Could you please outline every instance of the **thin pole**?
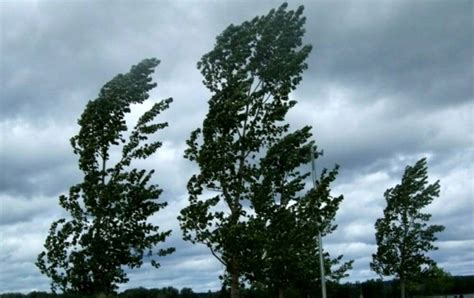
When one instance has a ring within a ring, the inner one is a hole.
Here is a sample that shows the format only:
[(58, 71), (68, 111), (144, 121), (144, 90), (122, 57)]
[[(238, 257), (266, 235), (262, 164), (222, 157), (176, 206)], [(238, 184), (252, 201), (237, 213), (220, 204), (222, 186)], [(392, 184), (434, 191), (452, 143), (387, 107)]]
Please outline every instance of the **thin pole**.
[[(322, 251), (323, 242), (322, 244), (321, 229), (321, 222), (318, 231), (318, 238), (319, 258), (320, 268), (321, 280), (322, 294), (322, 298), (327, 298), (326, 291), (325, 274)], [(315, 159), (315, 155), (322, 155), (322, 152), (315, 152), (315, 149), (312, 145), (311, 150), (311, 158), (312, 174), (313, 186), (316, 190), (317, 185), (316, 184), (316, 176)]]

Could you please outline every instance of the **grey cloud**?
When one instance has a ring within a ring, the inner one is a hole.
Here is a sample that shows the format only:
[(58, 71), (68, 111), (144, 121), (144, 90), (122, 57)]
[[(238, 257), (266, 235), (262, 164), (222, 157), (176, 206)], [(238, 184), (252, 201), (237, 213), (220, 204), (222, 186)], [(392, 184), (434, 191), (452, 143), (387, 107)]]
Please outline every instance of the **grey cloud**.
[(439, 265), (443, 268), (449, 272), (459, 272), (456, 274), (468, 275), (472, 274), (471, 271), (472, 265), (474, 265), (474, 254), (472, 251), (472, 247), (474, 242), (472, 239), (467, 241), (446, 241), (438, 243), (439, 250), (435, 251), (431, 254), (434, 259), (439, 261)]
[[(129, 67), (144, 58), (152, 56), (167, 61), (160, 70), (166, 73), (172, 73), (183, 61), (189, 64), (188, 59), (196, 59), (190, 51), (199, 47), (190, 47), (185, 41), (201, 45), (196, 39), (201, 28), (195, 24), (206, 20), (198, 15), (183, 11), (178, 12), (171, 2), (164, 3), (146, 2), (141, 10), (129, 2), (111, 6), (109, 2), (100, 2), (91, 9), (90, 3), (82, 1), (63, 3), (55, 2), (21, 3), (26, 9), (10, 9), (10, 5), (3, 4), (2, 15), (4, 17), (2, 53), (10, 59), (2, 61), (2, 76), (6, 79), (2, 84), (2, 117), (56, 117), (74, 115), (77, 119), (78, 113), (87, 101), (95, 97), (101, 85), (118, 73), (127, 71)], [(182, 30), (173, 22), (178, 14), (183, 17), (189, 30)], [(19, 26), (13, 26), (19, 18), (26, 21)], [(196, 65), (194, 60), (191, 65)]]
[(170, 240), (169, 245), (176, 247), (176, 252), (171, 255), (158, 259), (161, 265), (158, 270), (150, 265), (149, 259), (145, 259), (142, 267), (137, 269), (127, 270), (127, 274), (130, 278), (130, 282), (121, 286), (121, 289), (132, 288), (142, 286), (151, 288), (172, 286), (176, 288), (188, 287), (192, 286), (195, 291), (206, 291), (209, 289), (216, 290), (220, 288), (220, 283), (218, 277), (223, 271), (222, 265), (213, 257), (209, 253), (207, 249), (203, 246), (190, 244), (183, 241), (175, 235)]
[(472, 55), (474, 48), (472, 40), (471, 12), (474, 4), (469, 1), (459, 1), (455, 4), (444, 1), (434, 1), (427, 5), (423, 2), (401, 1), (396, 3), (383, 1), (377, 2), (369, 1), (360, 3), (340, 1), (322, 6), (307, 4), (308, 24), (308, 42), (315, 45), (315, 53), (310, 56), (309, 64), (312, 69), (304, 79), (311, 82), (301, 92), (318, 95), (318, 89), (329, 83), (356, 90), (363, 95), (359, 102), (365, 105), (382, 96), (393, 95), (401, 95), (399, 104), (411, 109), (423, 110), (465, 102), (472, 99), (473, 60)]
[(0, 209), (0, 225), (13, 225), (22, 222), (32, 221), (36, 216), (49, 214), (53, 215), (58, 212), (59, 207), (57, 198), (36, 197), (31, 199), (18, 197), (6, 196), (0, 196), (2, 206)]
[(0, 137), (6, 141), (4, 145), (0, 146), (0, 153), (2, 157), (0, 161), (2, 169), (0, 184), (0, 191), (7, 193), (29, 196), (33, 193), (43, 195), (55, 195), (64, 190), (63, 183), (70, 182), (78, 176), (77, 166), (74, 165), (76, 158), (72, 153), (69, 143), (70, 134), (75, 130), (72, 127), (60, 126), (55, 122), (51, 121), (50, 123), (38, 125), (34, 125), (23, 120), (24, 121), (7, 121), (0, 123)]
[(21, 291), (26, 292), (37, 290), (44, 290), (48, 289), (48, 279), (40, 274), (39, 270), (35, 267), (34, 263), (37, 255), (40, 251), (46, 234), (43, 235), (42, 230), (46, 231), (49, 229), (50, 217), (46, 216), (39, 216), (37, 215), (30, 220), (18, 222), (13, 225), (0, 225), (0, 237), (2, 240), (0, 247), (1, 257), (0, 261), (2, 264), (0, 271), (0, 291), (5, 292)]
[(352, 102), (351, 94), (342, 93), (328, 102), (327, 106), (320, 108), (309, 101), (300, 102), (288, 118), (299, 127), (305, 124), (312, 124), (316, 142), (325, 152), (325, 156), (319, 161), (323, 167), (330, 167), (335, 163), (341, 165), (341, 171), (347, 171), (351, 172), (356, 169), (384, 166), (385, 160), (401, 155), (405, 155), (415, 152), (419, 154), (452, 154), (461, 149), (463, 151), (473, 145), (472, 121), (470, 116), (473, 106), (471, 102), (459, 106), (430, 113), (408, 111), (402, 116), (395, 115), (386, 108), (387, 104), (383, 100), (376, 105), (360, 108)]

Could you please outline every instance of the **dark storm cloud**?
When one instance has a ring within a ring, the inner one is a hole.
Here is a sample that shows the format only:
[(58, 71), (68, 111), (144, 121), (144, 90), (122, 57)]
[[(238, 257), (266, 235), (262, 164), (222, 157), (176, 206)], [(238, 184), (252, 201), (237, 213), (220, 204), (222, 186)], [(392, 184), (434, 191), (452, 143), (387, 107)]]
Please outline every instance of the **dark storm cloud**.
[(472, 19), (473, 1), (433, 1), (429, 2), (401, 1), (396, 2), (382, 1), (351, 2), (337, 1), (324, 7), (320, 5), (307, 5), (306, 14), (308, 15), (307, 40), (314, 45), (315, 54), (310, 56), (309, 64), (312, 69), (305, 78), (317, 83), (305, 86), (303, 92), (318, 93), (319, 89), (324, 89), (326, 83), (335, 84), (358, 91), (363, 97), (357, 101), (363, 104), (371, 103), (387, 95), (398, 96), (398, 103), (407, 109), (419, 109), (423, 110), (466, 102), (472, 100), (473, 60)]
[[(192, 51), (200, 48), (189, 47), (197, 36), (196, 31), (206, 28), (205, 19), (192, 12), (187, 11), (185, 15), (169, 2), (144, 2), (141, 10), (128, 1), (115, 6), (106, 1), (97, 1), (92, 7), (90, 2), (78, 1), (64, 2), (41, 2), (35, 3), (22, 2), (17, 6), (12, 3), (4, 3), (2, 17), (2, 56), (9, 58), (2, 61), (2, 105), (1, 113), (3, 117), (12, 118), (19, 117), (40, 118), (63, 116), (77, 118), (87, 100), (94, 99), (100, 87), (118, 73), (127, 71), (131, 65), (147, 57), (155, 57), (168, 60), (158, 67), (163, 74), (171, 73), (184, 61), (193, 56)], [(188, 29), (183, 31), (175, 21), (176, 14), (184, 17)], [(191, 25), (197, 21), (202, 22), (201, 28)], [(17, 24), (18, 19), (25, 21)]]

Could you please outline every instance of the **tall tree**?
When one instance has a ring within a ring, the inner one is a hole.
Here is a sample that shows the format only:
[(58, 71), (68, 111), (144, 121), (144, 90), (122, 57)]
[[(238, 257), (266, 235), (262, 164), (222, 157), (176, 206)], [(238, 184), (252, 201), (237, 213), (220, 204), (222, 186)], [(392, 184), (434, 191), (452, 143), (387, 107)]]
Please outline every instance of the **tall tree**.
[[(316, 182), (316, 187), (308, 191), (305, 195), (301, 194), (305, 186), (305, 179), (310, 174), (300, 172), (302, 166), (311, 160), (313, 142), (308, 141), (311, 136), (309, 127), (305, 127), (283, 137), (270, 148), (261, 162), (259, 183), (254, 184), (254, 193), (251, 200), (256, 216), (250, 220), (259, 222), (259, 226), (256, 232), (261, 236), (253, 238), (260, 242), (260, 253), (254, 254), (259, 256), (260, 260), (256, 260), (254, 268), (247, 271), (250, 280), (255, 280), (277, 290), (279, 297), (283, 297), (286, 289), (292, 287), (299, 288), (300, 290), (313, 288), (321, 279), (319, 267), (319, 254), (317, 238), (320, 230), (324, 236), (335, 230), (336, 226), (332, 224), (340, 203), (343, 199), (343, 196), (331, 197), (330, 185), (336, 178), (338, 167), (329, 172), (323, 170), (320, 178)], [(337, 280), (344, 276), (346, 272), (351, 266), (352, 261), (345, 263), (338, 268), (333, 268), (341, 261), (342, 255), (332, 260), (326, 252), (323, 257), (325, 265), (325, 271), (330, 279)]]
[[(142, 266), (144, 255), (166, 255), (172, 252), (174, 248), (154, 250), (154, 246), (170, 235), (171, 231), (159, 231), (159, 227), (147, 221), (150, 216), (166, 206), (166, 202), (156, 202), (162, 191), (156, 184), (149, 184), (154, 171), (131, 169), (132, 160), (145, 159), (154, 153), (161, 145), (160, 141), (146, 142), (148, 138), (159, 130), (167, 126), (167, 123), (153, 123), (156, 116), (170, 106), (171, 98), (156, 103), (140, 117), (127, 139), (124, 135), (127, 130), (125, 115), (130, 112), (130, 105), (142, 103), (149, 97), (148, 92), (157, 85), (150, 78), (159, 61), (153, 58), (144, 60), (131, 68), (130, 72), (118, 75), (104, 86), (95, 100), (90, 101), (78, 122), (81, 128), (79, 133), (70, 140), (75, 154), (79, 155), (79, 168), (84, 174), (84, 181), (69, 188), (69, 195), (60, 195), (59, 204), (71, 215), (67, 218), (59, 219), (52, 224), (44, 245), (46, 250), (39, 254), (36, 264), (42, 272), (52, 279), (52, 291), (77, 292), (86, 295), (97, 293), (111, 293), (117, 288), (117, 284), (129, 281), (122, 266), (133, 268)], [(119, 153), (121, 143), (121, 157), (113, 158), (113, 147)], [(159, 264), (153, 259), (152, 264), (158, 268)]]
[(377, 219), (375, 224), (376, 232), (377, 252), (373, 256), (371, 267), (378, 274), (387, 276), (393, 275), (400, 279), (401, 297), (405, 297), (406, 283), (422, 274), (429, 272), (436, 264), (432, 259), (427, 256), (426, 252), (437, 249), (433, 243), (437, 239), (434, 234), (444, 230), (444, 226), (438, 225), (428, 225), (431, 215), (420, 210), (430, 204), (434, 198), (439, 196), (440, 186), (439, 181), (428, 184), (427, 162), (424, 157), (414, 165), (406, 167), (401, 183), (392, 188), (387, 189), (384, 195), (388, 205), (384, 210), (384, 217)]
[[(185, 156), (199, 165), (199, 173), (192, 176), (188, 183), (189, 205), (181, 211), (180, 220), (185, 240), (206, 244), (216, 258), (225, 265), (231, 277), (231, 297), (239, 297), (239, 280), (252, 244), (251, 236), (253, 228), (248, 221), (250, 214), (246, 208), (250, 203), (251, 187), (256, 181), (260, 165), (258, 157), (284, 133), (288, 130), (288, 126), (282, 123), (287, 112), (296, 102), (289, 99), (290, 93), (302, 79), (301, 74), (307, 67), (304, 62), (311, 50), (311, 46), (302, 44), (305, 19), (302, 15), (304, 7), (287, 11), (287, 3), (277, 9), (271, 10), (268, 14), (238, 25), (231, 25), (217, 38), (215, 48), (203, 56), (198, 65), (204, 77), (204, 83), (213, 94), (209, 102), (209, 111), (201, 127), (191, 134)], [(213, 197), (203, 193), (205, 189), (217, 191)]]

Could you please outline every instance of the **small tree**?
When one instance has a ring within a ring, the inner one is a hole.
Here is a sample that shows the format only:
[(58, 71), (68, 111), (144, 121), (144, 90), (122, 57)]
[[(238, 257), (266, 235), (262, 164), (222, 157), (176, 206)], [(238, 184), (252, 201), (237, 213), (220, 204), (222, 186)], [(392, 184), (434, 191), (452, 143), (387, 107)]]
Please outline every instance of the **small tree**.
[[(189, 205), (181, 211), (180, 222), (186, 240), (205, 244), (216, 258), (224, 264), (231, 278), (231, 297), (239, 297), (239, 280), (254, 244), (252, 237), (255, 228), (248, 221), (250, 215), (244, 207), (249, 205), (252, 185), (256, 182), (259, 166), (259, 156), (288, 130), (288, 125), (281, 124), (287, 112), (296, 102), (289, 99), (290, 92), (295, 89), (302, 78), (301, 73), (307, 66), (304, 62), (311, 50), (311, 46), (302, 46), (305, 19), (302, 15), (303, 7), (299, 7), (296, 11), (286, 11), (287, 4), (283, 4), (279, 9), (270, 11), (268, 15), (256, 18), (240, 25), (231, 25), (217, 38), (215, 49), (203, 56), (198, 66), (204, 77), (204, 83), (213, 94), (209, 102), (209, 111), (201, 128), (191, 134), (185, 156), (199, 165), (199, 173), (192, 176), (188, 183)], [(202, 197), (205, 188), (218, 192), (215, 196)], [(198, 139), (202, 132), (202, 142)]]
[(371, 267), (378, 274), (387, 276), (393, 275), (400, 279), (401, 297), (404, 298), (406, 283), (429, 271), (436, 263), (426, 255), (426, 252), (438, 249), (432, 244), (437, 239), (434, 234), (444, 230), (444, 226), (438, 225), (427, 225), (432, 215), (421, 212), (421, 209), (430, 204), (434, 198), (439, 196), (440, 185), (438, 181), (428, 185), (427, 162), (424, 157), (414, 165), (406, 167), (401, 183), (387, 190), (384, 195), (388, 205), (384, 210), (384, 217), (377, 219), (375, 224), (376, 232), (377, 252), (373, 256)]
[[(162, 191), (157, 185), (149, 184), (153, 171), (130, 169), (131, 162), (136, 159), (144, 159), (150, 156), (162, 145), (159, 141), (144, 143), (150, 135), (167, 126), (167, 123), (152, 123), (156, 116), (168, 107), (173, 99), (167, 99), (154, 104), (151, 109), (143, 114), (130, 134), (127, 141), (123, 134), (127, 129), (124, 117), (130, 110), (130, 105), (142, 103), (149, 97), (148, 92), (157, 85), (152, 83), (151, 74), (159, 63), (158, 59), (146, 59), (131, 68), (129, 73), (118, 75), (102, 88), (97, 99), (90, 101), (78, 122), (81, 128), (79, 134), (70, 139), (75, 154), (79, 155), (79, 167), (84, 173), (84, 181), (71, 187), (68, 196), (61, 195), (58, 202), (71, 216), (54, 221), (44, 244), (46, 251), (39, 254), (36, 264), (42, 272), (52, 279), (51, 285), (53, 292), (59, 289), (66, 292), (76, 292), (86, 295), (97, 293), (111, 293), (117, 288), (117, 284), (129, 281), (122, 267), (127, 266), (131, 268), (140, 267), (145, 253), (152, 256), (154, 246), (170, 235), (171, 231), (160, 232), (159, 228), (146, 220), (156, 212), (166, 206), (166, 202), (157, 203), (157, 200)], [(120, 144), (124, 144), (117, 162), (110, 166), (112, 148)], [(158, 255), (170, 254), (175, 248), (158, 249)], [(152, 259), (152, 263), (156, 268), (160, 264)]]

